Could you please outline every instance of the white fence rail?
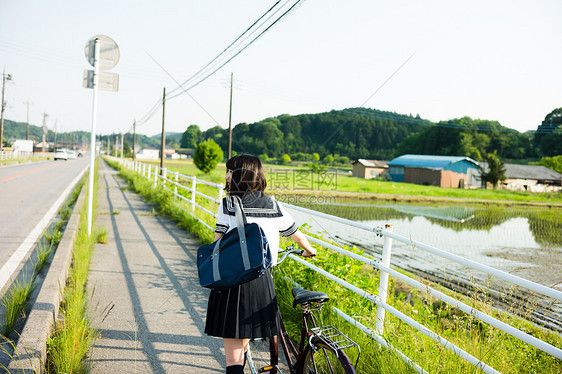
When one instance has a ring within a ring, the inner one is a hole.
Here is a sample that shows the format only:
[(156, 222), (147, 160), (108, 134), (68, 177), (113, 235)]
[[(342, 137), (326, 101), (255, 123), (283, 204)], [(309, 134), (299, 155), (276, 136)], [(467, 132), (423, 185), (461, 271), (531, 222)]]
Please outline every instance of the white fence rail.
[[(397, 240), (416, 248), (483, 272), (549, 297), (562, 303), (562, 292), (527, 280), (428, 245), (393, 233), (392, 226), (380, 227), (372, 226), (285, 203), (285, 207), (371, 232), (384, 238), (382, 260), (378, 261), (356, 254), (338, 246), (309, 235), (306, 236), (312, 242), (371, 266), (381, 272), (378, 295), (371, 294), (357, 287), (343, 279), (339, 278), (296, 256), (289, 256), (294, 260), (354, 292), (377, 305), (377, 315), (375, 331), (371, 330), (337, 308), (333, 308), (337, 314), (372, 337), (382, 345), (397, 352), (400, 357), (417, 372), (426, 373), (421, 367), (382, 338), (385, 314), (387, 312), (398, 318), (432, 339), (485, 373), (499, 373), (498, 371), (421, 324), (386, 303), (388, 280), (389, 275), (399, 279), (420, 290), (504, 332), (557, 358), (562, 360), (562, 350), (550, 344), (532, 336), (443, 293), (390, 268), (393, 240)], [(197, 204), (195, 197), (200, 196), (210, 201), (219, 202), (222, 198), (223, 185), (200, 180), (194, 177), (158, 169), (158, 167), (125, 160), (113, 159), (123, 162), (125, 166), (135, 171), (154, 183), (154, 186), (160, 185), (173, 192), (177, 197), (190, 203), (193, 211), (197, 208), (216, 218), (215, 213)], [(204, 184), (218, 189), (217, 198), (206, 195), (196, 190), (197, 184)], [(178, 193), (179, 188), (190, 192), (190, 199)], [(191, 213), (189, 213), (210, 230), (215, 229)], [(191, 187), (187, 187), (179, 181), (191, 181)], [(169, 174), (173, 175), (173, 179), (166, 178)]]
[(27, 159), (32, 157), (33, 153), (32, 152), (20, 151), (0, 151), (0, 160), (22, 159)]
[[(160, 186), (172, 192), (176, 197), (185, 201), (191, 204), (191, 212), (187, 213), (194, 218), (208, 229), (214, 231), (214, 227), (212, 227), (206, 222), (194, 214), (196, 208), (215, 218), (217, 213), (211, 211), (197, 203), (196, 196), (199, 196), (207, 200), (218, 204), (223, 197), (224, 185), (201, 180), (193, 176), (183, 174), (163, 169), (156, 165), (145, 164), (138, 161), (133, 161), (112, 157), (107, 157), (112, 160), (123, 163), (125, 167), (134, 171), (148, 180), (152, 182), (154, 187)], [(217, 189), (217, 198), (209, 196), (197, 190), (197, 186), (203, 184)], [(184, 196), (185, 192), (189, 197)]]

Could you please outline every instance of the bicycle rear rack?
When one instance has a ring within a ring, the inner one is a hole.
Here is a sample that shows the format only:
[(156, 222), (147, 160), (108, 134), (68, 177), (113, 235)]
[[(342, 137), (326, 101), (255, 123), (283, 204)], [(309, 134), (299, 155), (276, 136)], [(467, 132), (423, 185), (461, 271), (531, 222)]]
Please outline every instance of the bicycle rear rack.
[(354, 347), (358, 350), (357, 361), (356, 359), (355, 368), (357, 365), (361, 352), (360, 346), (340, 331), (335, 327), (331, 325), (326, 325), (328, 326), (323, 326), (311, 328), (310, 331), (312, 334), (311, 338), (316, 337), (333, 349), (337, 353), (338, 350), (343, 350), (347, 348)]

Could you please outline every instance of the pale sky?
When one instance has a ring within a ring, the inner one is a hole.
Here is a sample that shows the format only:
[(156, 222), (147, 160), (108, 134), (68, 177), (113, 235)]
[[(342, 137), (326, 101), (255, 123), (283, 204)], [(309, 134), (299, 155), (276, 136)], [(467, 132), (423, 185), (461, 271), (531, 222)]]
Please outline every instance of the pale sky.
[[(378, 1), (372, 0), (305, 0), (242, 53), (206, 81), (189, 92), (204, 110), (185, 94), (166, 103), (166, 131), (183, 132), (189, 124), (198, 124), (203, 130), (217, 125), (228, 126), (230, 72), (235, 78), (232, 120), (233, 126), (241, 122), (249, 123), (281, 114), (315, 113), (360, 106), (412, 55), (411, 59), (364, 106), (376, 109), (416, 115), (434, 121), (464, 117), (497, 120), (503, 125), (521, 131), (534, 130), (551, 110), (562, 106), (562, 0), (475, 0), (471, 1), (429, 0)], [(120, 46), (121, 60), (111, 71), (120, 75), (120, 92), (99, 92), (97, 133), (108, 134), (129, 131), (134, 119), (142, 119), (161, 96), (163, 87), (170, 91), (178, 86), (149, 56), (153, 56), (177, 81), (183, 82), (218, 54), (276, 2), (272, 0), (83, 1), (0, 0), (0, 66), (14, 77), (6, 86), (6, 119), (26, 122), (26, 101), (30, 100), (30, 123), (41, 126), (43, 113), (48, 113), (47, 126), (58, 131), (91, 130), (93, 90), (82, 88), (83, 69), (91, 69), (84, 56), (84, 47), (90, 37), (101, 34), (111, 37)], [(154, 135), (161, 131), (162, 113), (159, 109), (150, 120), (136, 130), (139, 134)]]

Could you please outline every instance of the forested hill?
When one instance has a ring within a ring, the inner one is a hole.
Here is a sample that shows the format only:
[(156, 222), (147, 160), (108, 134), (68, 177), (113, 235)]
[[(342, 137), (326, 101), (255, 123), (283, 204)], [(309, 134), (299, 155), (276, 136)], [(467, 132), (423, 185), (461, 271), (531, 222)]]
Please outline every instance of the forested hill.
[[(479, 120), (466, 117), (436, 123), (413, 116), (362, 108), (351, 108), (315, 114), (285, 115), (265, 119), (255, 123), (239, 123), (233, 130), (233, 150), (239, 153), (266, 154), (271, 157), (278, 157), (284, 154), (294, 155), (300, 153), (318, 153), (322, 158), (329, 154), (346, 156), (353, 160), (359, 158), (389, 160), (401, 154), (408, 153), (465, 156), (480, 160), (487, 154), (496, 151), (501, 158), (520, 159), (538, 157), (539, 153), (531, 132), (523, 134), (500, 125), (497, 121)], [(227, 149), (227, 131), (217, 126), (202, 133), (196, 125), (191, 125), (183, 134), (181, 146), (187, 148), (193, 148), (202, 140), (212, 138), (225, 150)]]
[[(366, 158), (389, 159), (396, 154), (398, 145), (408, 136), (421, 130), (432, 123), (412, 116), (359, 108), (354, 108), (343, 110), (333, 110), (329, 112), (315, 114), (285, 115), (266, 119), (252, 124), (240, 123), (233, 128), (233, 149), (237, 152), (249, 153), (258, 155), (267, 154), (272, 157), (278, 157), (284, 154), (309, 153), (318, 153), (322, 156), (329, 154), (337, 154), (354, 158)], [(212, 128), (202, 134), (203, 139), (212, 137), (221, 147), (226, 148), (227, 134), (223, 135), (219, 128)]]

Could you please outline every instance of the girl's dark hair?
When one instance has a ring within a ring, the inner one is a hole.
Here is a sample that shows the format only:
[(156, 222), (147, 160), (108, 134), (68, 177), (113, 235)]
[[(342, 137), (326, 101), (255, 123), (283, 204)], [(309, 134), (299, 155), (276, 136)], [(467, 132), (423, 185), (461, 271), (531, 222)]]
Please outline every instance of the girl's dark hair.
[(231, 195), (243, 196), (251, 192), (256, 191), (262, 192), (266, 189), (267, 184), (263, 168), (259, 158), (248, 154), (241, 154), (230, 158), (226, 163), (226, 168), (232, 170), (232, 174), (229, 191)]

